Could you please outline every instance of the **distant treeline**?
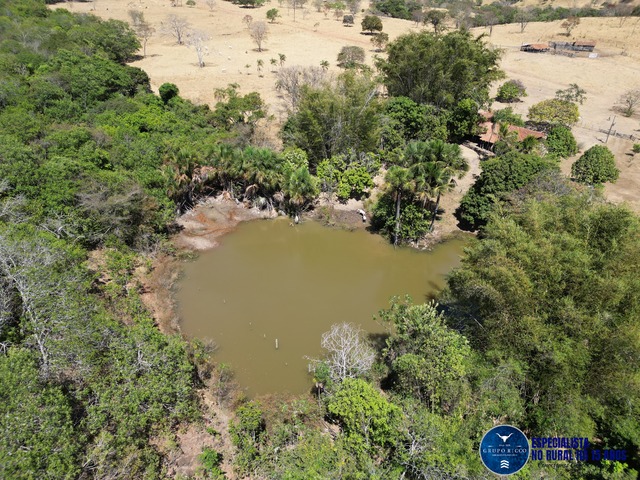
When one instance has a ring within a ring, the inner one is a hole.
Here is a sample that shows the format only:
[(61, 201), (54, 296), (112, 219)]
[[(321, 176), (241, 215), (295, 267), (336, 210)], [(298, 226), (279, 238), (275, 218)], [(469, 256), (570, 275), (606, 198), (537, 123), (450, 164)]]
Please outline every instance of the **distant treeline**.
[[(522, 15), (526, 15), (527, 21), (536, 22), (546, 22), (562, 20), (572, 17), (619, 17), (640, 16), (640, 6), (632, 6), (627, 2), (615, 3), (605, 3), (599, 8), (588, 6), (577, 8), (555, 7), (550, 5), (525, 8), (514, 5), (515, 2), (496, 2), (482, 5), (474, 4), (470, 2), (444, 3), (435, 2), (430, 7), (444, 8), (448, 10), (450, 16), (455, 19), (458, 26), (475, 27), (490, 26), (500, 24), (519, 23)], [(424, 18), (424, 3), (413, 0), (378, 0), (373, 3), (372, 8), (379, 12), (393, 17), (422, 22)]]

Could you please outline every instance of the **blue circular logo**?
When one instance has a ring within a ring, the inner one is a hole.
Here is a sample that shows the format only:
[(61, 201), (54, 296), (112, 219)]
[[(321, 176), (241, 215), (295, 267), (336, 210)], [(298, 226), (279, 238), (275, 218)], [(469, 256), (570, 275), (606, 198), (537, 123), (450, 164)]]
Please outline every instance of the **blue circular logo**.
[(500, 425), (489, 430), (482, 438), (479, 449), (482, 462), (491, 472), (501, 475), (510, 475), (515, 473), (522, 469), (528, 461), (530, 454), (530, 448), (528, 439), (519, 429), (509, 425)]

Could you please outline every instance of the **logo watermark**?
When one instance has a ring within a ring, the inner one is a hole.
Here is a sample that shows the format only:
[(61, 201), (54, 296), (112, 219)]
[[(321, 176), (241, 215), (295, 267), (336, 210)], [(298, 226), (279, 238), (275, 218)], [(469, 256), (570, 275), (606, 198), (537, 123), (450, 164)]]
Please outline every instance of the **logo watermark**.
[(489, 430), (483, 437), (480, 443), (480, 456), (483, 463), (487, 469), (494, 473), (501, 475), (511, 475), (521, 470), (526, 464), (530, 456), (530, 450), (529, 441), (522, 431), (515, 427), (508, 425), (500, 425)]

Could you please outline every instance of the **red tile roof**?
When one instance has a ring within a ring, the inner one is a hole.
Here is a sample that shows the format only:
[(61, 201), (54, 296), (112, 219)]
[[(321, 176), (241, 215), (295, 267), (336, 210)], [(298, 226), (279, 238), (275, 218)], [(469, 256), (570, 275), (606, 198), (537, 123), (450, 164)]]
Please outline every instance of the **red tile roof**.
[[(499, 130), (499, 126), (491, 122), (483, 122), (479, 126), (486, 131), (479, 136), (480, 140), (487, 143), (496, 144), (500, 139)], [(532, 136), (538, 139), (547, 137), (544, 133), (522, 127), (510, 125), (508, 128), (510, 132), (516, 132), (518, 136), (516, 141), (520, 142), (529, 136)]]

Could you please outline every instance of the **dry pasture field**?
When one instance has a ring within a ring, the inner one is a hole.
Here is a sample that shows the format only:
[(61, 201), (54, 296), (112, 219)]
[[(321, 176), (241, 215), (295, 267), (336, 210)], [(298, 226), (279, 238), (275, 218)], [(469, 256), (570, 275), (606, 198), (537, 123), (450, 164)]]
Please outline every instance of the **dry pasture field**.
[[(355, 45), (365, 48), (368, 63), (372, 66), (376, 53), (368, 35), (362, 35), (360, 23), (365, 14), (357, 13), (354, 26), (346, 27), (330, 13), (326, 16), (309, 3), (307, 9), (294, 11), (288, 8), (286, 0), (272, 1), (259, 8), (244, 8), (222, 0), (217, 0), (212, 10), (201, 0), (196, 0), (195, 7), (172, 7), (170, 0), (95, 0), (94, 2), (57, 4), (73, 11), (91, 13), (101, 17), (130, 21), (129, 10), (139, 10), (156, 31), (147, 44), (147, 57), (132, 63), (147, 72), (156, 91), (162, 83), (171, 82), (178, 86), (182, 96), (198, 103), (215, 104), (214, 91), (233, 83), (239, 84), (241, 93), (258, 91), (276, 120), (270, 124), (272, 134), (286, 117), (286, 111), (275, 87), (275, 71), (280, 65), (280, 53), (286, 57), (284, 65), (319, 65), (324, 59), (330, 63), (329, 71), (338, 72), (336, 56), (344, 45)], [(552, 40), (567, 41), (559, 22), (529, 23), (522, 34), (516, 24), (495, 26), (486, 41), (504, 51), (501, 65), (507, 77), (522, 80), (529, 92), (523, 101), (512, 105), (517, 113), (526, 114), (528, 107), (537, 102), (554, 96), (556, 90), (566, 88), (574, 82), (587, 91), (587, 101), (580, 106), (581, 120), (573, 130), (582, 151), (605, 141), (606, 135), (599, 130), (609, 129), (615, 116), (613, 131), (640, 138), (640, 112), (628, 119), (611, 110), (622, 93), (633, 88), (640, 88), (640, 17), (630, 17), (623, 23), (617, 18), (583, 18), (569, 39), (596, 41), (597, 58), (577, 57), (519, 52), (521, 43), (542, 42)], [(606, 144), (615, 153), (621, 173), (618, 183), (604, 187), (608, 198), (615, 202), (625, 201), (635, 210), (640, 211), (640, 155), (635, 159), (630, 154), (633, 141), (611, 136)], [(199, 68), (195, 51), (185, 46), (178, 45), (173, 37), (162, 34), (162, 25), (171, 14), (185, 18), (194, 29), (205, 31), (209, 36), (205, 68)], [(282, 16), (274, 23), (268, 23), (268, 35), (260, 53), (242, 18), (249, 14), (255, 21), (266, 21), (266, 11), (276, 7)], [(403, 33), (418, 30), (414, 22), (383, 17), (384, 32), (388, 33), (391, 40)], [(565, 161), (562, 168), (567, 173), (574, 158)], [(486, 28), (476, 28), (473, 33), (489, 35)], [(264, 66), (258, 72), (258, 60), (262, 60)], [(505, 106), (495, 102), (494, 109)]]

